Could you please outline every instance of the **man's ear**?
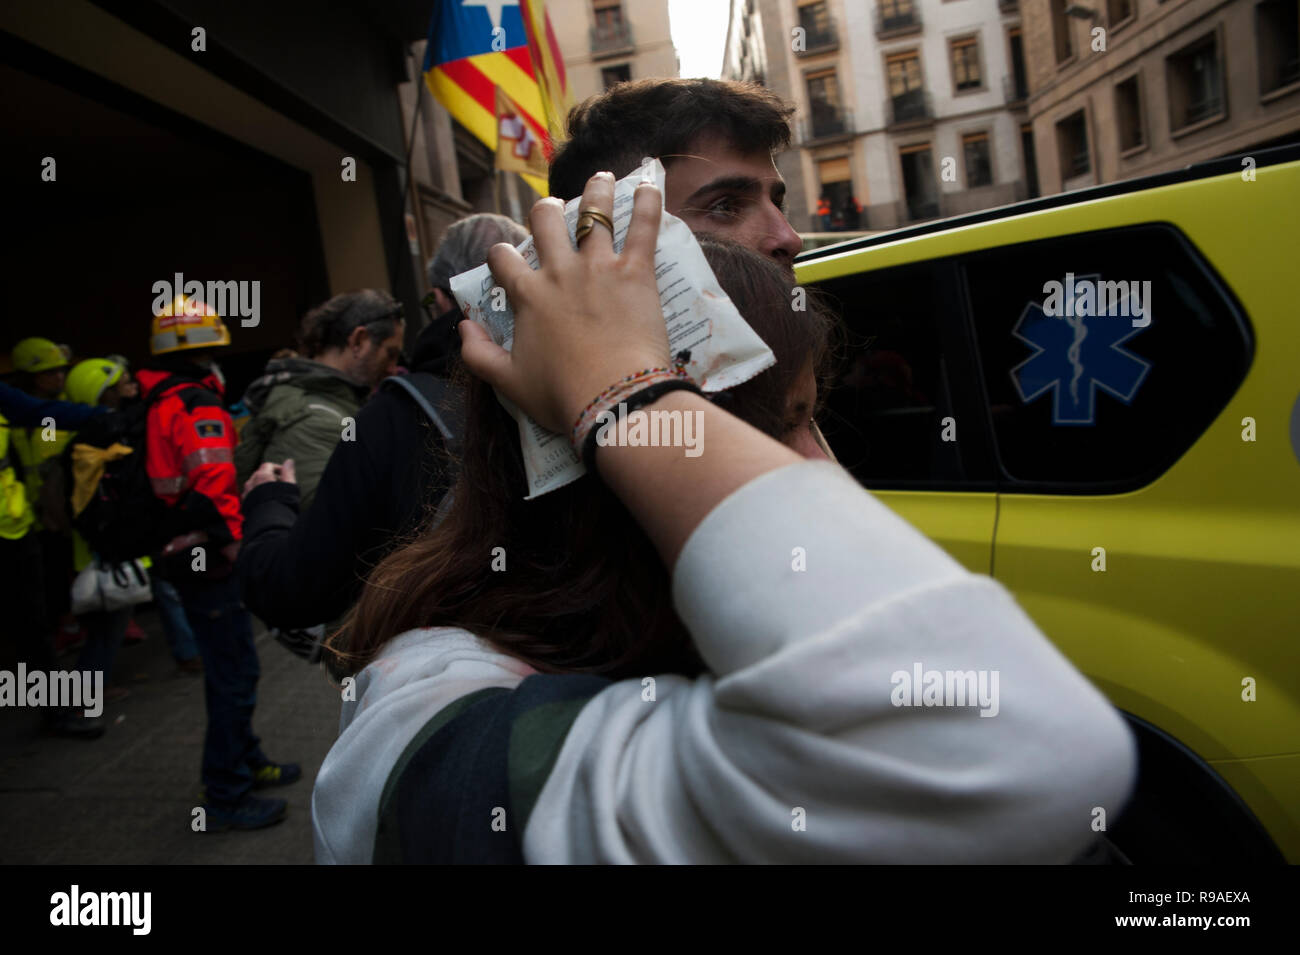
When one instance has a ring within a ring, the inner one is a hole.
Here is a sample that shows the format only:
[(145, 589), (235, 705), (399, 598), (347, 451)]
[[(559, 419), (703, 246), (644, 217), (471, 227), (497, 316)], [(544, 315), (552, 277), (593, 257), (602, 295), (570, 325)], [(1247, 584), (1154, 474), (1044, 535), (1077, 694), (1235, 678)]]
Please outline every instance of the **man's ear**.
[(352, 330), (349, 334), (347, 340), (347, 349), (360, 349), (364, 351), (370, 340), (369, 332), (365, 325), (360, 325)]

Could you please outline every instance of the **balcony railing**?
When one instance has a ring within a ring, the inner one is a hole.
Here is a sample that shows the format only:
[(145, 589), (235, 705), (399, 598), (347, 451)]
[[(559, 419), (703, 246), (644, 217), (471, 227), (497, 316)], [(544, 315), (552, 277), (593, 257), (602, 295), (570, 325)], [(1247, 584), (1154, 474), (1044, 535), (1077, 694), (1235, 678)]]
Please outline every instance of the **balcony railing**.
[(838, 48), (838, 37), (836, 28), (833, 22), (829, 22), (819, 29), (800, 25), (805, 31), (803, 49), (796, 51), (799, 56), (811, 55), (830, 51)]
[(615, 55), (634, 48), (630, 26), (626, 21), (618, 21), (613, 23), (592, 27), (590, 32), (592, 56), (597, 58)]
[(800, 123), (801, 142), (806, 143), (827, 138), (850, 135), (854, 132), (853, 116), (850, 110), (839, 108), (828, 107), (812, 109), (809, 117)]
[(888, 97), (885, 102), (885, 112), (888, 127), (911, 123), (925, 122), (934, 119), (930, 95), (922, 89), (916, 89), (894, 96)]
[(1024, 103), (1028, 97), (1027, 83), (1024, 76), (1006, 75), (1003, 79), (1005, 102), (1009, 105)]
[(921, 30), (922, 25), (919, 11), (913, 5), (903, 8), (900, 4), (887, 8), (878, 4), (876, 8), (876, 34), (878, 38), (903, 35)]

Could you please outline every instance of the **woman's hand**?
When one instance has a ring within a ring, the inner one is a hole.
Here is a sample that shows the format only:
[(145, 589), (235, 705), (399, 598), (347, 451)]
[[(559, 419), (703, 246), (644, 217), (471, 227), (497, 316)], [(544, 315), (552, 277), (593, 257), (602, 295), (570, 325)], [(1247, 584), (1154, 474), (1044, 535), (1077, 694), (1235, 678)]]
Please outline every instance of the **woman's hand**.
[[(514, 339), (510, 353), (495, 344), (486, 331), (472, 321), (461, 321), (462, 357), (469, 370), (492, 385), (546, 429), (567, 435), (584, 408), (610, 385), (637, 371), (669, 365), (669, 346), (654, 273), (654, 258), (661, 212), (661, 196), (654, 184), (637, 186), (632, 216), (622, 254), (614, 253), (612, 233), (598, 222), (575, 251), (571, 246), (561, 201), (549, 197), (536, 203), (529, 218), (541, 268), (534, 272), (515, 249), (503, 242), (489, 250), (488, 263), (495, 280), (505, 290), (515, 314)], [(611, 173), (597, 173), (586, 186), (580, 208), (594, 208), (612, 218), (615, 179)]]
[(248, 479), (244, 486), (241, 499), (246, 498), (252, 489), (264, 483), (279, 481), (296, 484), (296, 471), (293, 459), (287, 459), (281, 466), (267, 461), (259, 466)]

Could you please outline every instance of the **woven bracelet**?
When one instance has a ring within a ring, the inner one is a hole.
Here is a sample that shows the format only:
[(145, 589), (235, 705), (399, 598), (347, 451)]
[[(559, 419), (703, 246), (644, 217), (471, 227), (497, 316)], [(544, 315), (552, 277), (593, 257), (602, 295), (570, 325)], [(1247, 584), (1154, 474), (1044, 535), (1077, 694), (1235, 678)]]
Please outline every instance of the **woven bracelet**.
[[(676, 378), (652, 384), (623, 399), (618, 406), (606, 410), (617, 418), (621, 410), (627, 415), (657, 400), (664, 395), (673, 391), (684, 390), (706, 397), (698, 385), (686, 378)], [(598, 445), (597, 438), (600, 428), (599, 423), (590, 429), (583, 443), (582, 456), (583, 463), (588, 471), (595, 474), (595, 456)]]

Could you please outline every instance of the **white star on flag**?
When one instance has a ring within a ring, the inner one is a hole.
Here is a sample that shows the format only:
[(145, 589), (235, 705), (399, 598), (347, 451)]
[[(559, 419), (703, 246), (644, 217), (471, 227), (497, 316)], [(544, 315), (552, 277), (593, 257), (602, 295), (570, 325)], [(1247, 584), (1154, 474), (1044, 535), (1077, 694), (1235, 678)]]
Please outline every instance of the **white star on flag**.
[(500, 28), (502, 9), (509, 6), (519, 7), (518, 0), (463, 0), (462, 7), (482, 7), (486, 8), (491, 20), (494, 32)]

